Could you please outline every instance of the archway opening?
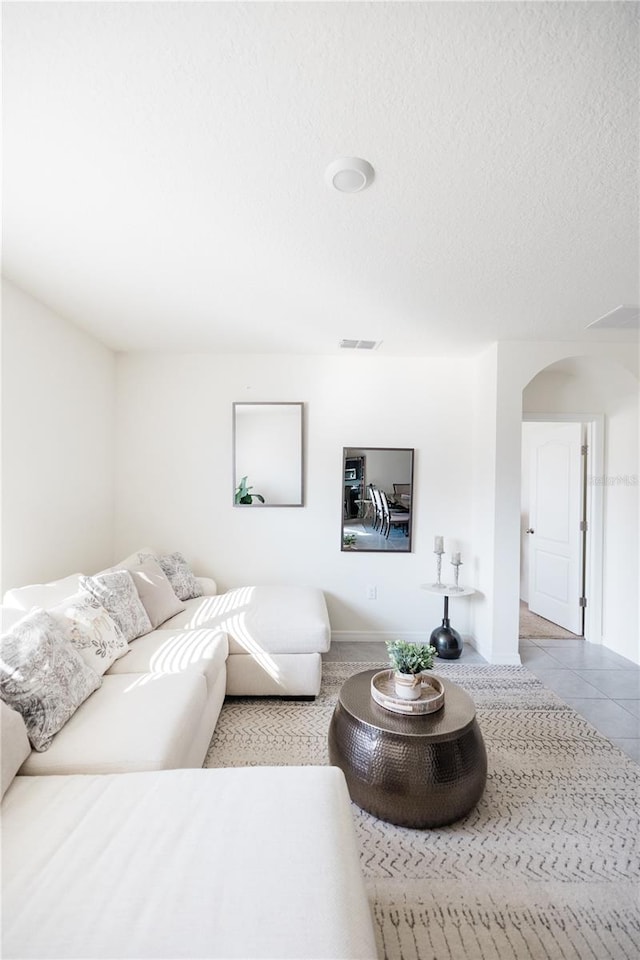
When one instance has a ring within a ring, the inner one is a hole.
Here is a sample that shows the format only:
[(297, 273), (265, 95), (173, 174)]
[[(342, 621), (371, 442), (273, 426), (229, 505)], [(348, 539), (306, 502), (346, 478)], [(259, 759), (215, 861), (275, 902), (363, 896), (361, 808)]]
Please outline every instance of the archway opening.
[[(601, 643), (635, 662), (640, 662), (640, 642), (638, 638), (638, 472), (638, 380), (616, 360), (579, 356), (557, 361), (540, 370), (522, 390), (523, 424), (541, 422), (583, 425), (587, 448), (581, 494), (584, 510), (579, 519), (589, 527), (581, 561), (584, 565), (584, 593), (573, 598), (577, 604), (584, 595), (584, 635), (590, 643)], [(531, 577), (531, 548), (524, 541), (521, 547), (521, 593), (524, 579)], [(561, 581), (565, 568), (559, 560), (553, 568)], [(535, 529), (524, 512), (520, 515), (526, 529)], [(523, 493), (528, 480), (523, 471)], [(532, 541), (538, 535), (522, 533)], [(546, 491), (547, 499), (555, 493), (552, 489)], [(543, 581), (542, 588), (548, 589), (550, 581)]]

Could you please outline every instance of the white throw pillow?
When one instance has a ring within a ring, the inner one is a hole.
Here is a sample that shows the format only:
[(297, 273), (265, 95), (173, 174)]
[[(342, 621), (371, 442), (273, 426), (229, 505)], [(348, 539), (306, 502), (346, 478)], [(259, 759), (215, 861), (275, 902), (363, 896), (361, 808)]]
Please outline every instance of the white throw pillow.
[(120, 628), (127, 642), (151, 631), (152, 625), (139, 596), (130, 573), (126, 570), (100, 573), (93, 577), (80, 577), (80, 586), (104, 608)]
[(37, 608), (12, 627), (10, 631), (2, 636), (0, 656), (0, 698), (21, 714), (25, 722), (30, 741), (37, 751), (44, 751), (49, 747), (54, 736), (65, 724), (84, 700), (101, 685), (102, 680), (83, 660), (70, 644), (58, 623), (48, 612)]
[(1, 746), (0, 754), (1, 766), (1, 795), (3, 796), (20, 768), (31, 752), (31, 747), (23, 717), (0, 699), (0, 724)]
[(86, 593), (79, 593), (48, 611), (61, 626), (67, 639), (88, 665), (99, 675), (103, 675), (112, 664), (129, 651), (129, 647), (120, 628), (105, 609)]

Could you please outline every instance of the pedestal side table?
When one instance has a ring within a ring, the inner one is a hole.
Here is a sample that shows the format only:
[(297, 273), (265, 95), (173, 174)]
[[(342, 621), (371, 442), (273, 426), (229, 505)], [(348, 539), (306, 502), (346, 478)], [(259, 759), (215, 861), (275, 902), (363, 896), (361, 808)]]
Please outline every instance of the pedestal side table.
[(430, 644), (436, 648), (439, 657), (443, 659), (456, 659), (460, 657), (463, 647), (463, 642), (459, 633), (451, 627), (449, 616), (449, 598), (472, 596), (476, 592), (474, 588), (465, 587), (457, 589), (449, 585), (438, 586), (423, 584), (421, 588), (431, 594), (443, 597), (444, 601), (443, 619), (441, 625), (433, 630), (430, 637)]

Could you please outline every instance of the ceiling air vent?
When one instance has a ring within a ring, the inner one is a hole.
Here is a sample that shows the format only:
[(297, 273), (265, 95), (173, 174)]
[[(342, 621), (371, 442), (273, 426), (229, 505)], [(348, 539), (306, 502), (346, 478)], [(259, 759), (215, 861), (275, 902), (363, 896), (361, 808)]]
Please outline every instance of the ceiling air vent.
[(635, 330), (640, 329), (640, 307), (628, 305), (620, 305), (608, 313), (587, 325), (587, 329), (614, 329)]
[(346, 339), (342, 339), (339, 343), (340, 349), (369, 350), (374, 350), (378, 348), (382, 341)]

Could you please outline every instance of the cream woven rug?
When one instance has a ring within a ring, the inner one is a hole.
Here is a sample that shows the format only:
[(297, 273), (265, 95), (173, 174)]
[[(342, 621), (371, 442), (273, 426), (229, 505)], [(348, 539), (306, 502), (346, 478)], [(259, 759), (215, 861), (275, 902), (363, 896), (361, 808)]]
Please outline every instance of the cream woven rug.
[(547, 620), (530, 611), (527, 605), (521, 600), (519, 610), (519, 639), (575, 639), (579, 636), (550, 621)]
[[(489, 768), (487, 786), (480, 804), (466, 819), (448, 827), (425, 831), (394, 827), (352, 806), (363, 870), (373, 910), (381, 957), (397, 960), (636, 960), (640, 955), (640, 869), (638, 851), (640, 832), (640, 768), (541, 684), (525, 667), (499, 667), (441, 662), (435, 671), (465, 688), (474, 699), (488, 752)], [(358, 663), (325, 663), (322, 693), (314, 703), (256, 699), (226, 701), (206, 761), (207, 766), (327, 764), (327, 730), (339, 687), (350, 674), (384, 664)]]

